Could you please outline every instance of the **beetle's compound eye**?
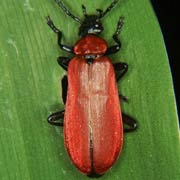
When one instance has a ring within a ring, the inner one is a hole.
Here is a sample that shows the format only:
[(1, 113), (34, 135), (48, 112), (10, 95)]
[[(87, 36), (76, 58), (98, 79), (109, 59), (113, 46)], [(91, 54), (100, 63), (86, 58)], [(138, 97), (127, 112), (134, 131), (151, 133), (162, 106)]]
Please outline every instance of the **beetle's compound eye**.
[(96, 23), (94, 25), (94, 31), (97, 33), (99, 33), (103, 31), (103, 27), (100, 21), (96, 21)]

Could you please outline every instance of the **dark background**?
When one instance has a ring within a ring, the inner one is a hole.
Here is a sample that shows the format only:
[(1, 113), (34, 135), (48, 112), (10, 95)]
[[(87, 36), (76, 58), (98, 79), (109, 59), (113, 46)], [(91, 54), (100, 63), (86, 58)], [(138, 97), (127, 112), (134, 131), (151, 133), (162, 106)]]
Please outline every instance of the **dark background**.
[(180, 88), (178, 84), (180, 83), (179, 70), (180, 72), (180, 34), (180, 28), (179, 30), (180, 20), (179, 15), (180, 7), (178, 4), (178, 0), (151, 0), (154, 9), (160, 24), (161, 28), (164, 38), (166, 46), (170, 64), (171, 69), (173, 78), (175, 92), (177, 105), (178, 110), (180, 113)]

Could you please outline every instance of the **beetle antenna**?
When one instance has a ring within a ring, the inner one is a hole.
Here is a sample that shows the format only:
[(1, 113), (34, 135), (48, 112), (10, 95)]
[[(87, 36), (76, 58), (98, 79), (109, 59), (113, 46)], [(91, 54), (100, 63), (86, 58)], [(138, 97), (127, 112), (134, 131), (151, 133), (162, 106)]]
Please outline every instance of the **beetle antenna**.
[(60, 6), (65, 13), (73, 19), (81, 24), (81, 20), (77, 17), (72, 14), (65, 6), (62, 2), (61, 0), (55, 0), (55, 1), (58, 5), (59, 6)]
[(101, 18), (103, 14), (103, 10), (99, 9), (96, 9), (96, 10), (98, 13), (98, 17)]
[[(99, 13), (99, 17), (100, 19), (104, 17), (107, 13), (111, 11), (111, 9), (120, 1), (118, 0), (114, 0), (107, 8), (104, 12)], [(99, 11), (99, 10), (98, 9), (98, 11)]]
[(86, 17), (87, 15), (86, 11), (86, 7), (82, 4), (82, 8), (84, 16)]

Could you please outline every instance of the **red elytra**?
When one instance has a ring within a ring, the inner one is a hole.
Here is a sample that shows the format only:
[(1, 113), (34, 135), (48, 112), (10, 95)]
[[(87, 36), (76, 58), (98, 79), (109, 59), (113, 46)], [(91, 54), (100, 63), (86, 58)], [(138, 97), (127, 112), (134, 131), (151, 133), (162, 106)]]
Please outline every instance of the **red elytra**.
[[(119, 98), (117, 89), (114, 69), (110, 59), (105, 56), (100, 56), (107, 50), (107, 43), (102, 39), (93, 35), (88, 35), (77, 42), (74, 49), (77, 56), (70, 61), (68, 68), (68, 88), (67, 99), (65, 108), (64, 127), (65, 145), (70, 157), (72, 161), (80, 171), (86, 174), (94, 173), (98, 174), (102, 174), (108, 170), (113, 164), (117, 158), (122, 148), (123, 140), (123, 129)], [(85, 58), (82, 55), (89, 54), (98, 54), (100, 57), (94, 60), (93, 64), (88, 65)], [(94, 46), (94, 41), (97, 44)]]

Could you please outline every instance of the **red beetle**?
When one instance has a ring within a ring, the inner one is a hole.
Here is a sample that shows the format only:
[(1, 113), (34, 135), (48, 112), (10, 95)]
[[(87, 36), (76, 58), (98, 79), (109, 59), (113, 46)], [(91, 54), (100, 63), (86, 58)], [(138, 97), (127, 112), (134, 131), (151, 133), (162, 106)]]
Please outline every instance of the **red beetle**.
[[(82, 21), (68, 10), (60, 0), (55, 0), (56, 2), (64, 11), (68, 15), (80, 24), (79, 32), (80, 40), (72, 47), (70, 47), (61, 43), (62, 33), (58, 28), (57, 29), (48, 15), (47, 19), (47, 23), (50, 27), (58, 36), (58, 43), (61, 49), (75, 55), (73, 58), (63, 57), (59, 56), (58, 61), (59, 65), (69, 72), (62, 80), (62, 95), (65, 106), (65, 110), (51, 114), (48, 118), (48, 122), (54, 125), (64, 125), (64, 131), (65, 145), (68, 153), (72, 161), (79, 170), (89, 176), (96, 176), (104, 174), (114, 163), (118, 157), (122, 149), (123, 141), (123, 131), (132, 131), (136, 129), (136, 121), (123, 113), (121, 114), (119, 98), (116, 80), (118, 80), (126, 73), (128, 66), (126, 63), (118, 62), (120, 63), (113, 64), (107, 55), (113, 54), (120, 50), (121, 44), (118, 38), (123, 23), (123, 19), (121, 16), (118, 22), (116, 31), (113, 36), (113, 40), (115, 41), (115, 45), (108, 47), (106, 41), (98, 36), (103, 30), (103, 27), (100, 20), (114, 7), (118, 0), (114, 0), (105, 11), (97, 9), (97, 15), (87, 15), (85, 6), (82, 5), (84, 20)], [(129, 128), (123, 129), (122, 121), (129, 125)], [(64, 123), (57, 121), (57, 120), (64, 118)], [(123, 96), (119, 95), (125, 100), (127, 99)]]

